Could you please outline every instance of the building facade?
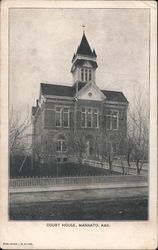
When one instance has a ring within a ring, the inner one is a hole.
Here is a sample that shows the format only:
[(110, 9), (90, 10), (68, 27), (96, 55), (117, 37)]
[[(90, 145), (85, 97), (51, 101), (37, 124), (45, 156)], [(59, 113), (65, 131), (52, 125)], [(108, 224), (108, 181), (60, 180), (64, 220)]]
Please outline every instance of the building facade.
[(95, 50), (91, 50), (84, 32), (80, 44), (72, 59), (72, 66), (71, 71), (73, 79), (73, 83), (72, 86), (68, 86), (42, 83), (40, 85), (40, 94), (35, 107), (32, 107), (32, 115), (33, 133), (32, 140), (33, 156), (35, 160), (42, 162), (47, 162), (56, 161), (61, 162), (69, 160), (75, 160), (78, 158), (93, 158), (98, 159), (103, 158), (112, 153), (115, 154), (123, 154), (126, 146), (127, 126), (127, 112), (128, 102), (122, 92), (102, 90), (96, 85), (95, 74), (98, 66), (97, 63), (97, 56)]

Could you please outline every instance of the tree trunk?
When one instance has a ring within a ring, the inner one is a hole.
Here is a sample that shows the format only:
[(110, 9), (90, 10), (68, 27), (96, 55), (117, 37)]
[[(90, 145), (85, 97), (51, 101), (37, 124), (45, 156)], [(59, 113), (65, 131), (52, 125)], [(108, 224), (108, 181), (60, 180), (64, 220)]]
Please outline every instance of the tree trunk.
[(112, 161), (110, 155), (109, 156), (109, 169), (112, 173)]
[(136, 162), (137, 174), (140, 175), (140, 170), (139, 161)]
[(130, 153), (128, 153), (127, 156), (127, 161), (129, 168), (130, 166)]
[(125, 174), (125, 168), (122, 158), (121, 161), (121, 166), (123, 173), (124, 176)]

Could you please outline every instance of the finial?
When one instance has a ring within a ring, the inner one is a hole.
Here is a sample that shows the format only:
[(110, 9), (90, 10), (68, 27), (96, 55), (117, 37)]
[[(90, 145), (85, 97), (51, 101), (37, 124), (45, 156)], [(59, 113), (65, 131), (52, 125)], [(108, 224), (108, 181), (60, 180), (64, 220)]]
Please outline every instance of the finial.
[(83, 34), (85, 34), (85, 25), (82, 25), (83, 30)]

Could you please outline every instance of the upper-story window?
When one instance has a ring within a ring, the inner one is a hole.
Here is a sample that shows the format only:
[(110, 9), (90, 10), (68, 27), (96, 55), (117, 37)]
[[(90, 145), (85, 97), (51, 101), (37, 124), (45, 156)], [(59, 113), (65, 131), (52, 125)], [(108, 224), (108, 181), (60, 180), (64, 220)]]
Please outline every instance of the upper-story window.
[(81, 72), (81, 80), (84, 81), (84, 69), (82, 67)]
[(85, 81), (89, 80), (88, 79), (88, 71), (89, 70), (85, 69)]
[(82, 108), (81, 117), (81, 126), (84, 127), (86, 126), (86, 112), (85, 108)]
[(90, 69), (89, 71), (89, 81), (91, 81), (92, 77), (92, 73)]
[(62, 127), (60, 126), (69, 127), (69, 108), (63, 107), (56, 107), (55, 123), (57, 127)]
[(106, 116), (106, 122), (107, 126), (106, 124), (107, 129), (112, 130), (117, 130), (118, 128), (118, 111), (109, 111)]
[(96, 128), (98, 128), (98, 110), (96, 109), (94, 109), (93, 118), (93, 126)]
[(84, 128), (97, 128), (99, 127), (98, 118), (98, 109), (88, 108), (82, 108), (81, 113), (81, 126)]
[(59, 127), (61, 126), (62, 118), (62, 111), (61, 107), (56, 107), (56, 117), (55, 115), (56, 121), (56, 126), (60, 126)]
[(81, 70), (81, 81), (91, 81), (92, 79), (92, 70), (91, 69), (83, 68)]
[(69, 109), (68, 108), (64, 108), (63, 111), (63, 126), (65, 127), (69, 127)]
[(87, 127), (91, 128), (92, 126), (92, 110), (89, 108), (87, 112)]

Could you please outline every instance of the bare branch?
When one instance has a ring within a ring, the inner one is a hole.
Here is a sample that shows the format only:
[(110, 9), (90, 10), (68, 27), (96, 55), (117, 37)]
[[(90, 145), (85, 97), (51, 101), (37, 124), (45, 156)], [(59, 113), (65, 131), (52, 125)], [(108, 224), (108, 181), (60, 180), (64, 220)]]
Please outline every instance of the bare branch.
[(22, 145), (23, 143), (24, 138), (26, 138), (26, 133), (27, 129), (31, 126), (31, 121), (29, 113), (26, 113), (23, 119), (23, 114), (21, 113), (16, 112), (11, 109), (9, 116), (9, 144), (10, 154), (12, 154), (18, 151)]

